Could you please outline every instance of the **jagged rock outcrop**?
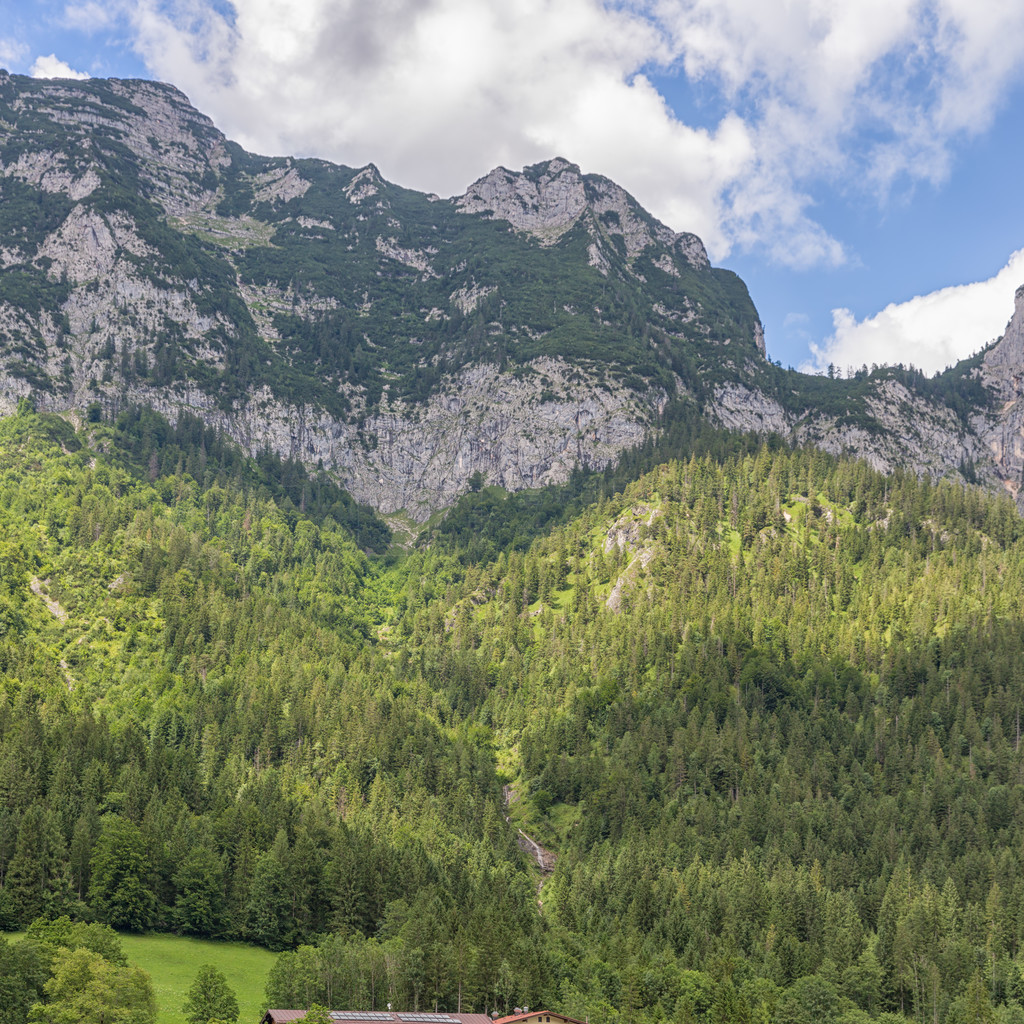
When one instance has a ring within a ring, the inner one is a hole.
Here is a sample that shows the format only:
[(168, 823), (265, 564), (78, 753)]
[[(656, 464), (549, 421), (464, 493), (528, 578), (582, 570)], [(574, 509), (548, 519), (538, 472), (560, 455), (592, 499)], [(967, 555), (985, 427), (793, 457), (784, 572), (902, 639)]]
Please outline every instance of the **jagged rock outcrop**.
[(552, 244), (574, 225), (588, 206), (579, 168), (561, 159), (555, 159), (536, 177), (510, 171), (502, 167), (497, 168), (470, 186), (465, 194), (455, 201), (461, 211), (508, 221), (516, 230), (528, 232), (545, 244)]
[(982, 380), (993, 396), (994, 408), (992, 415), (977, 417), (975, 427), (985, 449), (983, 464), (990, 461), (995, 476), (1024, 510), (1022, 486), (1024, 479), (1024, 284), (1016, 290), (1014, 312), (1001, 339), (985, 353), (981, 373)]
[(1001, 339), (984, 356), (984, 367), (993, 383), (1004, 376), (1011, 379), (1014, 372), (1024, 372), (1024, 284), (1015, 291), (1015, 306), (1013, 314)]
[(652, 246), (663, 249), (653, 262), (669, 275), (680, 276), (673, 257), (679, 257), (694, 268), (709, 269), (710, 265), (703, 243), (695, 234), (674, 232), (644, 212), (627, 192), (610, 180), (599, 176), (584, 176), (578, 166), (559, 157), (516, 173), (501, 166), (472, 184), (465, 194), (454, 200), (459, 210), (509, 222), (514, 229), (534, 236), (544, 245), (553, 245), (589, 212), (603, 233), (622, 238), (627, 258), (631, 260)]

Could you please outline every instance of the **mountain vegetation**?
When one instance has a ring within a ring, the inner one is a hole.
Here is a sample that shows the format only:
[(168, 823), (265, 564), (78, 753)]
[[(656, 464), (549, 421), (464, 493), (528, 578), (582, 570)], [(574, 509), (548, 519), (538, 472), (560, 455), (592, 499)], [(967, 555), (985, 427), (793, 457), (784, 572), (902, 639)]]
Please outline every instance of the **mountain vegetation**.
[[(151, 995), (127, 974), (109, 928), (248, 940), (281, 953), (266, 984), (268, 1004), (503, 1010), (526, 1003), (608, 1023), (1024, 1020), (1021, 729), (1024, 531), (1011, 499), (903, 473), (884, 477), (863, 463), (711, 429), (679, 408), (663, 434), (605, 474), (578, 474), (559, 491), (510, 497), (482, 486), (455, 509), (432, 544), (400, 556), (370, 554), (352, 533), (373, 523), (278, 460), (248, 461), (220, 436), (137, 412), (73, 422), (23, 407), (0, 427), (0, 925), (27, 935), (1, 944), (5, 1020), (64, 1021), (75, 978), (123, 993), (130, 1019), (150, 1020)], [(517, 845), (517, 826), (558, 857), (543, 876)]]
[[(171, 87), (141, 81), (41, 82), (0, 73), (0, 408), (13, 414), (0, 420), (0, 932), (0, 1003), (0, 1024), (154, 1024), (152, 981), (127, 959), (121, 934), (246, 942), (275, 957), (264, 992), (268, 1006), (381, 1008), (498, 1011), (543, 1004), (596, 1024), (1024, 1023), (1023, 527), (1018, 508), (1024, 409), (1017, 371), (1024, 345), (1024, 295), (1001, 343), (931, 380), (910, 367), (861, 367), (810, 379), (766, 360), (758, 316), (739, 277), (709, 265), (700, 240), (661, 225), (615, 184), (557, 158), (515, 173), (498, 167), (452, 200), (419, 194), (363, 169), (245, 153)], [(234, 992), (222, 962), (209, 960), (172, 1008), (198, 1023), (252, 1011), (252, 991)]]

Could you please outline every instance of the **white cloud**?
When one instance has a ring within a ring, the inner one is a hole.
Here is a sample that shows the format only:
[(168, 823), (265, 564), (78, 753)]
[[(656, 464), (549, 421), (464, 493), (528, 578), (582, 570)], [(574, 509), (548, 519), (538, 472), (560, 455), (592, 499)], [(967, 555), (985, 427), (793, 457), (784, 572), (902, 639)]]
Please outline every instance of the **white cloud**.
[(58, 58), (53, 54), (37, 56), (30, 70), (30, 76), (37, 78), (44, 78), (87, 79), (90, 75), (73, 69), (66, 63)]
[(1024, 279), (1024, 252), (1024, 248), (1012, 254), (1007, 264), (993, 278), (970, 284), (949, 287), (897, 304), (891, 304), (874, 316), (858, 321), (848, 309), (833, 309), (834, 332), (821, 346), (811, 345), (813, 361), (800, 368), (806, 372), (823, 372), (831, 362), (843, 372), (849, 367), (858, 368), (866, 364), (912, 364), (929, 373), (939, 371), (972, 354), (1002, 334), (1014, 308), (1014, 292)]
[(740, 106), (755, 109), (759, 156), (766, 166), (799, 182), (824, 173), (858, 177), (884, 191), (900, 178), (941, 180), (948, 171), (950, 143), (988, 127), (1008, 84), (1020, 77), (1024, 42), (1024, 6), (999, 0), (797, 0), (769, 3), (760, 0), (652, 0), (652, 7), (691, 79), (711, 80)]
[[(491, 0), (232, 0), (133, 0), (120, 8), (132, 23), (136, 46), (155, 75), (177, 84), (233, 138), (256, 151), (317, 155), (356, 166), (375, 161), (387, 177), (412, 187), (451, 195), (497, 164), (515, 167), (559, 154), (618, 181), (669, 225), (701, 234), (715, 260), (737, 247), (764, 249), (777, 261), (798, 266), (842, 263), (848, 255), (817, 214), (813, 198), (822, 185), (884, 198), (892, 188), (945, 178), (954, 144), (988, 125), (1008, 86), (1024, 67), (1024, 5), (995, 0)], [(652, 84), (652, 75), (675, 69), (710, 89), (724, 112), (702, 128), (683, 123)], [(82, 13), (94, 0), (80, 0), (67, 9)]]
[(699, 232), (719, 257), (731, 246), (723, 190), (739, 182), (753, 156), (747, 124), (729, 114), (709, 131), (679, 122), (641, 70), (652, 61), (670, 60), (661, 32), (647, 19), (627, 11), (608, 10), (597, 0), (393, 0), (369, 5), (356, 0), (308, 0), (303, 4), (266, 0), (236, 0), (231, 22), (200, 2), (188, 0), (172, 5), (145, 0), (134, 13), (139, 49), (154, 72), (183, 88), (225, 131), (246, 146), (263, 152), (316, 154), (356, 166), (375, 161), (387, 177), (412, 187), (453, 195), (498, 163), (513, 167), (559, 155), (620, 181), (669, 224)]
[(671, 48), (690, 79), (722, 94), (747, 121), (755, 154), (748, 174), (731, 190), (724, 227), (728, 237), (745, 248), (764, 247), (776, 261), (793, 266), (840, 264), (849, 254), (816, 217), (811, 196), (825, 188), (838, 190), (852, 201), (884, 206), (894, 193), (903, 197), (920, 181), (938, 185), (946, 180), (957, 147), (987, 128), (1024, 67), (1024, 5), (993, 0), (705, 0), (648, 0), (648, 9), (667, 33)]
[(80, 2), (68, 3), (64, 9), (61, 23), (66, 27), (89, 34), (108, 28), (117, 21), (117, 5), (111, 2), (101, 3), (96, 0), (80, 0)]
[(27, 46), (18, 40), (4, 37), (0, 37), (0, 66), (10, 68), (19, 64), (24, 58), (28, 52)]

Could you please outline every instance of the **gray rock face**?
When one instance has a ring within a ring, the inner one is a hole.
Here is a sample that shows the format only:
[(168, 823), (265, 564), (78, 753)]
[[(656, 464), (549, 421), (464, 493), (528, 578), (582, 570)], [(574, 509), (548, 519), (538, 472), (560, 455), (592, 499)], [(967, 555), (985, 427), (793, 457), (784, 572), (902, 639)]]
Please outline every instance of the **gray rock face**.
[[(723, 384), (717, 388), (707, 410), (714, 421), (724, 426), (744, 431), (777, 433), (799, 444), (811, 444), (833, 454), (858, 457), (885, 474), (902, 468), (930, 480), (950, 479), (962, 481), (965, 468), (970, 466), (977, 480), (991, 489), (1006, 490), (1024, 511), (1020, 482), (1024, 468), (1024, 363), (1009, 363), (1010, 356), (991, 350), (996, 357), (980, 374), (985, 387), (1007, 397), (1000, 407), (991, 411), (979, 410), (965, 422), (949, 408), (912, 392), (903, 383), (892, 379), (876, 381), (864, 404), (864, 415), (851, 423), (849, 417), (828, 416), (810, 405), (799, 413), (786, 410), (780, 403), (757, 388), (738, 383)], [(1006, 340), (1009, 346), (1021, 343), (1018, 335), (1008, 329)]]
[(996, 405), (993, 416), (977, 418), (976, 430), (984, 446), (986, 462), (990, 462), (995, 477), (1024, 511), (1024, 494), (1020, 488), (1024, 477), (1024, 284), (1015, 292), (1015, 310), (1003, 336), (984, 356), (980, 378), (994, 396)]
[[(846, 392), (838, 383), (821, 409), (801, 400), (802, 380), (765, 364), (763, 333), (741, 282), (710, 268), (701, 240), (658, 223), (616, 184), (558, 158), (516, 173), (499, 167), (450, 202), (399, 190), (370, 165), (360, 170), (242, 154), (174, 88), (146, 82), (31, 83), (0, 74), (1, 179), (14, 191), (34, 190), (49, 219), (14, 224), (0, 239), (0, 264), (13, 290), (0, 292), (0, 410), (10, 411), (30, 391), (44, 408), (73, 410), (98, 399), (109, 408), (144, 402), (175, 420), (186, 409), (221, 428), (252, 453), (264, 448), (334, 472), (359, 500), (421, 522), (459, 497), (475, 472), (511, 490), (564, 480), (575, 466), (602, 467), (644, 439), (667, 401), (676, 366), (708, 373), (706, 413), (718, 423), (862, 457), (882, 471), (903, 467), (930, 478), (970, 476), (1024, 500), (1024, 287), (1004, 336), (972, 372), (995, 404), (961, 415), (903, 378), (882, 375)], [(503, 226), (462, 227), (469, 216), (503, 222), (540, 245), (516, 240), (515, 274), (543, 283), (550, 266), (575, 294), (544, 294), (494, 271), (509, 233)], [(248, 390), (229, 386), (238, 351), (248, 359)], [(632, 309), (630, 323), (616, 319), (615, 305)], [(56, 300), (36, 301), (23, 281)], [(22, 116), (32, 130), (17, 134)]]
[(553, 244), (574, 225), (587, 207), (585, 191), (579, 167), (560, 159), (551, 161), (536, 179), (499, 167), (471, 185), (465, 194), (455, 201), (461, 212), (479, 214), (508, 221), (516, 230), (532, 234), (544, 244)]
[[(253, 455), (267, 447), (280, 455), (331, 470), (354, 497), (386, 514), (404, 512), (412, 521), (423, 522), (436, 511), (452, 505), (467, 488), (469, 477), (480, 471), (488, 482), (512, 491), (566, 481), (575, 467), (603, 468), (626, 448), (638, 445), (669, 397), (663, 389), (653, 389), (643, 397), (622, 387), (611, 386), (561, 360), (542, 358), (533, 362), (526, 373), (511, 375), (490, 364), (475, 365), (449, 381), (424, 407), (411, 407), (401, 402), (382, 402), (379, 411), (356, 424), (340, 421), (315, 408), (288, 406), (263, 388), (238, 408), (225, 412), (198, 388), (128, 387), (124, 401), (151, 406), (173, 422), (186, 410), (229, 434)], [(0, 381), (0, 411), (10, 413), (16, 404), (17, 381)], [(58, 400), (53, 407), (64, 408), (68, 404)]]
[[(665, 246), (670, 252), (659, 257), (666, 272), (678, 277), (673, 258), (679, 258), (697, 269), (708, 269), (710, 265), (703, 243), (695, 234), (674, 232), (645, 213), (627, 192), (610, 180), (596, 176), (583, 176), (578, 166), (559, 157), (521, 172), (498, 168), (471, 185), (464, 195), (455, 199), (456, 207), (464, 213), (474, 213), (509, 222), (515, 230), (533, 235), (544, 245), (553, 245), (589, 212), (598, 231), (622, 237), (628, 259), (632, 260), (651, 246)], [(600, 256), (592, 256), (592, 265), (599, 265)]]
[(717, 423), (727, 428), (758, 433), (771, 433), (788, 434), (792, 427), (792, 422), (781, 405), (758, 390), (737, 382), (731, 382), (720, 386), (715, 392), (712, 407), (712, 414)]
[(834, 454), (853, 454), (864, 459), (875, 468), (886, 473), (902, 468), (932, 480), (958, 476), (960, 467), (977, 460), (982, 446), (969, 429), (948, 408), (930, 403), (912, 393), (900, 382), (890, 380), (881, 382), (866, 402), (874, 422), (870, 428), (837, 423), (824, 417), (811, 418), (797, 426), (796, 437), (802, 442), (811, 443)]
[(142, 259), (153, 252), (138, 236), (131, 219), (123, 215), (103, 216), (78, 204), (57, 231), (48, 236), (37, 251), (36, 259), (43, 257), (52, 260), (51, 271), (66, 275), (71, 282), (82, 283), (111, 274), (122, 251)]
[(1004, 371), (1012, 372), (1014, 367), (1019, 368), (1024, 367), (1024, 284), (1015, 291), (1015, 308), (1002, 339), (985, 355), (984, 364), (986, 370), (994, 380)]

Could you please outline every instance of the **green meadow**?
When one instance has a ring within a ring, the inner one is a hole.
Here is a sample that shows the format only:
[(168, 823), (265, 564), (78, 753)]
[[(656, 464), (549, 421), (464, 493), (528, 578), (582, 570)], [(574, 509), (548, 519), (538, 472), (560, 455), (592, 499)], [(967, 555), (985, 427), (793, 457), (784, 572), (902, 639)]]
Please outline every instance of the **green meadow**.
[[(262, 1014), (266, 978), (277, 955), (261, 948), (241, 943), (221, 942), (162, 934), (141, 935), (121, 934), (122, 945), (129, 961), (145, 970), (151, 977), (158, 1010), (157, 1024), (184, 1024), (183, 1003), (200, 965), (207, 963), (213, 964), (223, 973), (236, 996), (239, 1007), (238, 1024), (257, 1024)], [(20, 939), (23, 933), (8, 933), (6, 937), (12, 941)]]
[(223, 973), (237, 998), (239, 1006), (239, 1024), (258, 1024), (263, 1008), (265, 982), (276, 955), (264, 949), (240, 943), (220, 942), (168, 935), (124, 935), (121, 940), (129, 961), (141, 967), (151, 976), (158, 1008), (157, 1024), (184, 1024), (185, 1018), (180, 1008), (201, 964), (210, 962)]

